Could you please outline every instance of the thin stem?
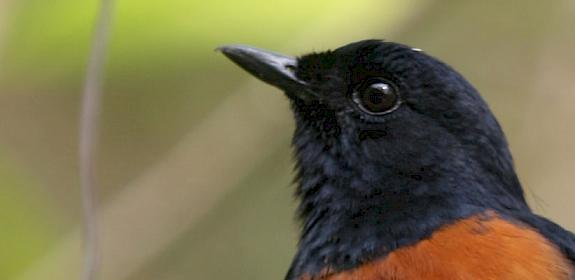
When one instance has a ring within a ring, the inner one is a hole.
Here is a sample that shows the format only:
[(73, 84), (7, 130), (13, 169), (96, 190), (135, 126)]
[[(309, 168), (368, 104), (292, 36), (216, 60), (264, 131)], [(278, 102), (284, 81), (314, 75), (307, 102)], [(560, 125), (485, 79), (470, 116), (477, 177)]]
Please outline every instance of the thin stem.
[(101, 0), (99, 15), (95, 27), (89, 60), (87, 66), (80, 120), (79, 151), (79, 172), (82, 200), (84, 237), (84, 267), (81, 280), (97, 280), (100, 258), (98, 240), (98, 221), (95, 191), (97, 182), (95, 172), (97, 149), (100, 108), (102, 89), (102, 79), (104, 71), (106, 49), (113, 11), (113, 0)]

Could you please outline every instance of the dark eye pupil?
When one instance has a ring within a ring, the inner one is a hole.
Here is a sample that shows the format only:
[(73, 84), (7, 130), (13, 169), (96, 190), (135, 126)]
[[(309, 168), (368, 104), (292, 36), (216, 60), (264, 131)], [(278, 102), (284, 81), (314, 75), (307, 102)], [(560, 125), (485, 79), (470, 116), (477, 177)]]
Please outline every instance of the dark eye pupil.
[(371, 113), (378, 114), (386, 113), (396, 108), (398, 101), (398, 97), (394, 87), (384, 82), (375, 82), (364, 86), (360, 87), (355, 94), (354, 101), (365, 111)]
[(373, 105), (377, 105), (382, 103), (385, 102), (386, 86), (387, 85), (377, 84), (371, 86), (367, 89), (365, 93), (365, 97), (367, 102)]

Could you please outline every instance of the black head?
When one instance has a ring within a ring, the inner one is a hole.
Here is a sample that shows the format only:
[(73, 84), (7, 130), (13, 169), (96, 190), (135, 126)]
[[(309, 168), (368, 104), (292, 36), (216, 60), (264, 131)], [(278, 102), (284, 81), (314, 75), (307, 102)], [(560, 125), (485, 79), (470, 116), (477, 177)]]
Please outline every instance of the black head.
[[(357, 172), (367, 174), (366, 182), (388, 182), (388, 176), (402, 174), (415, 180), (431, 180), (449, 170), (440, 170), (439, 165), (457, 173), (463, 168), (473, 167), (485, 171), (483, 180), (493, 185), (499, 185), (522, 201), (523, 195), (516, 178), (505, 138), (496, 120), (476, 90), (459, 74), (450, 67), (418, 49), (395, 43), (378, 40), (366, 40), (349, 44), (332, 51), (305, 55), (296, 59), (253, 48), (241, 46), (222, 47), (221, 51), (245, 69), (264, 81), (285, 90), (293, 105), (297, 126), (294, 141), (300, 166), (309, 164), (313, 165), (332, 153), (344, 168), (355, 169), (378, 169)], [(362, 183), (366, 189), (370, 184)]]
[[(305, 271), (317, 271), (319, 266), (310, 265), (316, 258), (336, 269), (352, 266), (363, 259), (382, 254), (379, 247), (393, 248), (413, 241), (449, 219), (486, 208), (513, 209), (526, 207), (505, 138), (496, 120), (476, 90), (452, 68), (421, 51), (404, 45), (378, 40), (367, 40), (349, 44), (332, 51), (308, 54), (295, 59), (248, 47), (230, 46), (221, 48), (222, 52), (245, 69), (264, 81), (283, 89), (291, 101), (296, 121), (294, 140), (299, 176), (298, 194), (302, 199), (300, 213), (304, 221), (301, 250), (292, 267), (292, 275)], [(332, 236), (339, 238), (338, 245), (329, 245)]]

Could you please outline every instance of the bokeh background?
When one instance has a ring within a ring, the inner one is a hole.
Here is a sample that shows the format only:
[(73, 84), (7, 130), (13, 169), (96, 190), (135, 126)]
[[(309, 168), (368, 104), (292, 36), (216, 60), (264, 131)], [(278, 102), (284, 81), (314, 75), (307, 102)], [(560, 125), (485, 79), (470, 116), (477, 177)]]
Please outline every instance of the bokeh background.
[[(575, 150), (573, 143), (575, 132), (575, 1), (565, 0), (458, 1), (454, 0), (317, 0), (245, 0), (179, 0), (151, 1), (118, 0), (107, 61), (98, 170), (103, 265), (100, 279), (114, 280), (245, 279), (281, 279), (288, 268), (297, 240), (297, 227), (292, 214), (297, 202), (292, 199), (290, 137), (293, 127), (288, 105), (279, 91), (250, 77), (212, 49), (221, 44), (245, 43), (296, 55), (313, 50), (323, 50), (364, 38), (382, 38), (406, 43), (439, 57), (458, 69), (483, 93), (507, 133), (519, 173), (534, 210), (575, 231)], [(0, 0), (0, 279), (36, 280), (40, 279), (57, 280), (78, 279), (81, 265), (80, 197), (77, 172), (78, 119), (82, 86), (98, 2), (61, 0)]]

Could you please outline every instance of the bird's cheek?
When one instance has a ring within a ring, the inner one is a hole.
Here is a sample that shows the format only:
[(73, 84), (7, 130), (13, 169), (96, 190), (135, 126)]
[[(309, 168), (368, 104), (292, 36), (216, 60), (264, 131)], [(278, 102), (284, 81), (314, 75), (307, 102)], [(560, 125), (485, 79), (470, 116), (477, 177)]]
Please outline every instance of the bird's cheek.
[(375, 140), (388, 136), (388, 132), (386, 130), (382, 129), (366, 129), (364, 130), (360, 130), (357, 135), (359, 141), (364, 141), (370, 139)]
[(378, 164), (389, 164), (393, 162), (391, 155), (393, 151), (392, 147), (387, 143), (387, 141), (381, 138), (375, 139), (369, 137), (358, 142), (361, 148), (361, 158), (367, 162)]
[(325, 133), (332, 136), (339, 136), (341, 133), (341, 128), (335, 118), (328, 118), (330, 119), (326, 119), (323, 123), (323, 127), (322, 128), (324, 132)]

